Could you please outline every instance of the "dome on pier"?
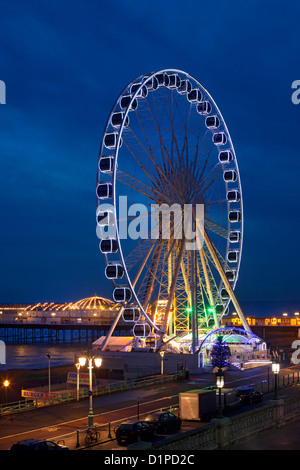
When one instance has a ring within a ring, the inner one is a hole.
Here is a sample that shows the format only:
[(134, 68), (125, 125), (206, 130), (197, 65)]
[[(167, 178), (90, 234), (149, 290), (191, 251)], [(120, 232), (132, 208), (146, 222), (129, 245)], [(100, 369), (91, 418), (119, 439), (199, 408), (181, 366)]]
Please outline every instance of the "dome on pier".
[(78, 301), (77, 302), (72, 304), (73, 305), (69, 308), (80, 310), (100, 310), (112, 308), (116, 306), (115, 302), (112, 301), (108, 299), (101, 297), (100, 297), (95, 294), (93, 297), (89, 297)]
[(97, 310), (95, 311), (104, 310), (108, 310), (116, 308), (116, 303), (108, 299), (95, 295), (94, 296), (82, 299), (76, 302), (64, 303), (60, 303), (48, 302), (32, 304), (25, 309), (29, 311), (45, 312), (49, 311), (53, 312), (58, 311), (62, 311), (75, 310), (86, 311)]

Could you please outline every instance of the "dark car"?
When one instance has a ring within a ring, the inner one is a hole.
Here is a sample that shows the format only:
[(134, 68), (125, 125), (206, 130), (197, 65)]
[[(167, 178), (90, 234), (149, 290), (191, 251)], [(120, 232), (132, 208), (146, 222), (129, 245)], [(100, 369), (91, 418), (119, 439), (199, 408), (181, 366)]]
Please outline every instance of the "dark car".
[(13, 446), (9, 449), (15, 451), (30, 451), (37, 450), (41, 451), (63, 450), (69, 450), (69, 448), (64, 445), (58, 444), (52, 441), (46, 440), (33, 439), (29, 439), (27, 440), (18, 442), (12, 445)]
[(164, 412), (166, 413), (157, 413), (149, 414), (145, 419), (145, 421), (152, 425), (156, 427), (158, 433), (166, 433), (166, 432), (180, 429), (181, 425), (181, 418), (176, 416), (174, 413), (168, 412)]
[(157, 435), (157, 431), (155, 427), (151, 426), (148, 422), (142, 421), (130, 420), (118, 426), (115, 432), (118, 444), (127, 443), (131, 443), (141, 441), (152, 441)]
[(263, 393), (258, 391), (254, 388), (241, 388), (236, 391), (236, 395), (239, 397), (242, 404), (251, 404), (255, 403), (262, 402), (263, 398)]

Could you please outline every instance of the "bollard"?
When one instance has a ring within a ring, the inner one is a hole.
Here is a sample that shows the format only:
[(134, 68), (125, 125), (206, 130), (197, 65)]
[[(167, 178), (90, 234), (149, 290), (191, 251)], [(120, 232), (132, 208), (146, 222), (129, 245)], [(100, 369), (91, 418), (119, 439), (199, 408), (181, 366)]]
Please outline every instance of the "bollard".
[(108, 426), (108, 438), (111, 439), (112, 439), (111, 432), (111, 424), (109, 421)]
[(77, 442), (76, 443), (76, 448), (80, 447), (79, 436), (79, 430), (77, 430), (76, 433)]

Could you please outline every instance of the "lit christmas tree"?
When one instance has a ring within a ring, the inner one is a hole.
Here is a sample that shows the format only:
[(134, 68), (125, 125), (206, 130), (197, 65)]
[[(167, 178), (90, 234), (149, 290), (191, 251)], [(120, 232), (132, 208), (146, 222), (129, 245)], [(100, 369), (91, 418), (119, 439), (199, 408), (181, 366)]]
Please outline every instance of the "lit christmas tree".
[(223, 342), (223, 338), (222, 336), (218, 336), (211, 350), (211, 362), (214, 368), (218, 368), (219, 370), (224, 368), (227, 367), (230, 354), (230, 349), (226, 342)]

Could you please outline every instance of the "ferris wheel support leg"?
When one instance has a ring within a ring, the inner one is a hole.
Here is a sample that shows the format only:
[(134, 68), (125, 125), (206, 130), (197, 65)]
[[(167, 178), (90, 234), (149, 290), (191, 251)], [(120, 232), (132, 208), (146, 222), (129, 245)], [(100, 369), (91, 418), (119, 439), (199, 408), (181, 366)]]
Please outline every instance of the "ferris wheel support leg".
[[(151, 272), (151, 279), (150, 283), (147, 287), (145, 298), (143, 305), (145, 312), (147, 308), (150, 300), (153, 288), (154, 283), (156, 276), (159, 262), (163, 246), (163, 245), (164, 244), (160, 243), (154, 255), (155, 259), (153, 259), (153, 266)], [(148, 257), (151, 254), (149, 253)]]
[(213, 314), (215, 326), (217, 328), (219, 328), (219, 320), (216, 314), (215, 309), (215, 303), (214, 301), (208, 274), (205, 259), (204, 260), (203, 248), (200, 248), (199, 250), (201, 262), (205, 279), (207, 291), (209, 296), (210, 305), (213, 310)]
[(229, 282), (222, 266), (217, 256), (213, 246), (208, 235), (204, 229), (204, 241), (217, 268), (222, 280), (235, 308), (245, 330), (249, 332), (252, 332), (250, 327), (248, 323), (245, 318), (241, 308), (232, 288)]
[(198, 334), (198, 323), (197, 300), (197, 282), (196, 259), (196, 251), (191, 251), (191, 282), (192, 314), (192, 352), (195, 353), (199, 345), (198, 342), (199, 341)]
[(106, 348), (108, 343), (121, 316), (123, 312), (124, 308), (124, 306), (121, 306), (115, 318), (103, 343), (101, 349), (101, 351), (104, 351)]
[(174, 274), (170, 288), (167, 305), (165, 311), (165, 317), (163, 326), (162, 330), (166, 333), (168, 320), (169, 313), (171, 306), (175, 293), (176, 284), (182, 259), (183, 257), (185, 245), (186, 242), (184, 236), (181, 241), (181, 244), (177, 259), (176, 260), (176, 264)]
[[(197, 248), (199, 252), (202, 267), (205, 280), (206, 288), (208, 293), (210, 305), (213, 310), (213, 314), (214, 322), (216, 328), (219, 328), (219, 320), (215, 310), (215, 303), (212, 291), (210, 282), (204, 253), (203, 249), (204, 235), (204, 230), (202, 224), (198, 222), (200, 221), (195, 221), (196, 223), (196, 228), (198, 236), (196, 238)], [(207, 319), (207, 314), (205, 311), (205, 315)], [(201, 241), (202, 239), (202, 243), (201, 245)]]
[[(112, 335), (119, 320), (124, 310), (124, 306), (121, 306), (109, 330), (108, 334), (105, 339), (101, 348), (101, 351), (104, 351), (106, 348), (109, 340)], [(140, 268), (133, 283), (133, 288), (134, 288), (149, 257), (154, 246), (153, 243), (148, 250), (148, 251)]]

